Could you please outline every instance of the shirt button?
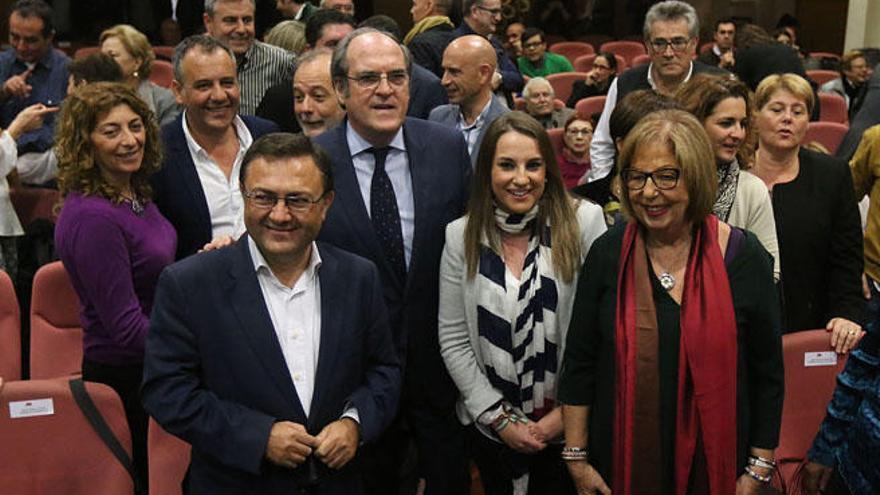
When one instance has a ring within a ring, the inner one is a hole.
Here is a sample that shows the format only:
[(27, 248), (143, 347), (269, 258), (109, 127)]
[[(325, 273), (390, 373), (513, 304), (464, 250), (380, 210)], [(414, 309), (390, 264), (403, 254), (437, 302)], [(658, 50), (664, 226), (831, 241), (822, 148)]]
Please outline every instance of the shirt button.
[(299, 373), (295, 373), (294, 376), (294, 380), (298, 382), (302, 381), (302, 375)]

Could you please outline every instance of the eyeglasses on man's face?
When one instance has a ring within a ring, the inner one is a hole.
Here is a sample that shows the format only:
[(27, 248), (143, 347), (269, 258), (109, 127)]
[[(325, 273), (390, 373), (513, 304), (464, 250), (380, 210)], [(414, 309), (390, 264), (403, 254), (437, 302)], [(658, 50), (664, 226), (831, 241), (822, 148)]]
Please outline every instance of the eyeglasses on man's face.
[(501, 8), (488, 8), (481, 5), (477, 5), (476, 7), (480, 10), (487, 12), (490, 16), (495, 17), (501, 17), (503, 12)]
[(378, 87), (383, 79), (387, 81), (389, 85), (395, 88), (403, 87), (408, 82), (409, 76), (406, 71), (402, 70), (395, 70), (384, 73), (376, 72), (363, 72), (353, 76), (347, 76), (348, 79), (354, 81), (357, 86), (362, 89), (374, 89)]
[(629, 190), (640, 190), (645, 187), (649, 178), (651, 179), (657, 189), (664, 190), (674, 189), (677, 186), (681, 173), (680, 169), (670, 168), (663, 168), (650, 172), (644, 172), (632, 169), (626, 169), (621, 174), (625, 187)]
[(682, 52), (687, 48), (690, 42), (690, 38), (681, 37), (677, 37), (670, 40), (663, 38), (656, 38), (651, 40), (650, 43), (655, 52), (664, 52), (667, 47), (671, 47), (674, 52)]
[(310, 212), (314, 205), (322, 201), (325, 195), (323, 193), (317, 199), (312, 200), (307, 197), (300, 194), (289, 194), (280, 196), (273, 192), (258, 189), (249, 191), (243, 190), (243, 195), (250, 201), (252, 205), (260, 209), (273, 209), (281, 200), (289, 212), (300, 213), (305, 213)]

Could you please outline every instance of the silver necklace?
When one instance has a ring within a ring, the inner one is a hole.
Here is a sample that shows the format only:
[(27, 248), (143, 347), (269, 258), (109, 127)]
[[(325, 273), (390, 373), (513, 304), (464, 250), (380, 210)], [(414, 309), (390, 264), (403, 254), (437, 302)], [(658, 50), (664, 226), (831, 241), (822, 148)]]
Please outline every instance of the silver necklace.
[(145, 210), (145, 207), (136, 196), (129, 197), (121, 194), (123, 199), (130, 203), (130, 207), (132, 212), (139, 216), (143, 214)]
[[(668, 270), (664, 270), (658, 275), (658, 279), (662, 288), (668, 292), (672, 290), (676, 285), (677, 279)], [(688, 242), (687, 248), (683, 252), (685, 257), (689, 255), (690, 249), (690, 242)], [(677, 266), (682, 257), (680, 254), (675, 260), (673, 266)]]

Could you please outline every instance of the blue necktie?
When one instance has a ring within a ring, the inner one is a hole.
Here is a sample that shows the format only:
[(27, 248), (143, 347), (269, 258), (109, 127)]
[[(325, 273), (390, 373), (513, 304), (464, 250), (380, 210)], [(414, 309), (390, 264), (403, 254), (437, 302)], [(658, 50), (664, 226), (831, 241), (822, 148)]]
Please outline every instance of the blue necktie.
[(385, 162), (390, 148), (371, 148), (370, 150), (374, 157), (375, 165), (371, 181), (370, 206), (372, 224), (385, 254), (395, 273), (404, 282), (406, 275), (406, 269), (403, 238), (399, 212), (395, 194), (390, 179), (385, 170)]

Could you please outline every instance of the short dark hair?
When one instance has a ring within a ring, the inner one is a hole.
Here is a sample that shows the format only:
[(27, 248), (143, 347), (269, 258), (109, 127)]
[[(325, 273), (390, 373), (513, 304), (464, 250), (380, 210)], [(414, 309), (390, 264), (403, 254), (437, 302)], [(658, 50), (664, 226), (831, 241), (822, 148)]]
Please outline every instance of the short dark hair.
[(596, 52), (594, 60), (600, 56), (604, 58), (608, 62), (609, 66), (613, 73), (617, 74), (618, 64), (617, 56), (613, 53), (606, 51), (600, 51)]
[(73, 78), (75, 83), (79, 84), (83, 82), (89, 83), (102, 82), (123, 82), (123, 75), (119, 66), (111, 56), (98, 52), (71, 61), (68, 67), (68, 71)]
[(243, 185), (245, 181), (247, 170), (251, 162), (259, 158), (281, 159), (307, 156), (312, 158), (322, 176), (322, 182), (325, 194), (334, 190), (334, 179), (331, 159), (326, 152), (309, 138), (301, 134), (295, 134), (280, 132), (275, 132), (263, 136), (253, 142), (243, 157), (240, 169), (239, 181)]
[(42, 0), (17, 0), (10, 8), (8, 17), (15, 13), (24, 18), (35, 17), (39, 17), (44, 24), (42, 34), (45, 38), (54, 35), (54, 28), (52, 20), (53, 12), (52, 8)]
[(175, 47), (172, 59), (173, 71), (174, 79), (181, 83), (183, 82), (182, 63), (187, 53), (198, 47), (204, 53), (210, 54), (217, 50), (221, 50), (227, 53), (234, 62), (236, 60), (235, 56), (229, 47), (217, 39), (205, 34), (199, 34), (187, 37)]
[(402, 33), (398, 24), (394, 19), (389, 16), (381, 14), (376, 14), (360, 22), (359, 27), (371, 27), (391, 35), (399, 42), (403, 39)]
[(714, 31), (715, 32), (717, 32), (721, 24), (734, 24), (735, 28), (736, 27), (736, 23), (734, 19), (731, 17), (725, 17), (719, 19), (715, 22)]
[(315, 12), (306, 22), (305, 35), (307, 44), (313, 48), (322, 35), (324, 26), (331, 24), (345, 24), (350, 25), (353, 29), (357, 27), (355, 19), (351, 16), (333, 9), (322, 9)]
[(520, 39), (524, 43), (529, 39), (535, 36), (539, 36), (544, 43), (546, 40), (544, 32), (540, 29), (535, 27), (527, 27), (523, 32)]

